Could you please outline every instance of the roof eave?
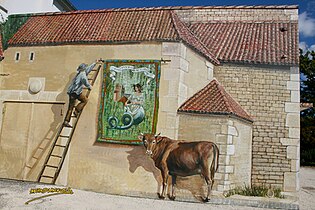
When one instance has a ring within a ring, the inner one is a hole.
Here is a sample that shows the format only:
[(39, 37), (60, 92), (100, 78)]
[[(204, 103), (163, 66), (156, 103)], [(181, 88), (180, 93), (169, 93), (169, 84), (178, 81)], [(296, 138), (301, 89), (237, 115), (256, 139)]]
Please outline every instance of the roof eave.
[(246, 118), (238, 115), (233, 112), (207, 112), (199, 110), (177, 110), (177, 113), (181, 113), (185, 114), (185, 113), (201, 115), (223, 115), (233, 117), (238, 119), (243, 120), (250, 123), (252, 123), (255, 121), (251, 118)]

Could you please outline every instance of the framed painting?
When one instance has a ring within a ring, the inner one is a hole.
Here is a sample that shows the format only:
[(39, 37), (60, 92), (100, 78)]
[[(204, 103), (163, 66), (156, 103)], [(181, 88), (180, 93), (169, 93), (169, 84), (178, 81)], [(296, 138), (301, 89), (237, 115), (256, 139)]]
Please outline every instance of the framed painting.
[(155, 133), (157, 120), (159, 101), (160, 61), (152, 60), (108, 60), (104, 62), (103, 75), (103, 81), (98, 123), (98, 137), (96, 141), (125, 144), (141, 144), (142, 142), (138, 140), (138, 135), (141, 133)]

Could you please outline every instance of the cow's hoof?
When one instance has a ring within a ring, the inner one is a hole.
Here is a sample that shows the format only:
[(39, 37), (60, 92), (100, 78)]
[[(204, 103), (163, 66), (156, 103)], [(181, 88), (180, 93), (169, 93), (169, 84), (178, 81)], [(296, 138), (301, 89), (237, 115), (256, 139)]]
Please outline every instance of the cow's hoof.
[(202, 201), (205, 202), (209, 202), (210, 199), (208, 198), (202, 198)]
[(169, 199), (174, 201), (175, 200), (176, 196), (174, 196), (168, 195)]
[(165, 199), (165, 196), (163, 196), (159, 193), (157, 193), (159, 199)]

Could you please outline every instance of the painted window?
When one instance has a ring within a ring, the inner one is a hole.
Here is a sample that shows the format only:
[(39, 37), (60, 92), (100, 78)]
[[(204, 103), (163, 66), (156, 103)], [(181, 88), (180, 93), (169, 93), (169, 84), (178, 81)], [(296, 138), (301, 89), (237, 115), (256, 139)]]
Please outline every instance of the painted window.
[(30, 62), (34, 61), (35, 57), (35, 53), (34, 52), (30, 52), (29, 57), (29, 61), (32, 61)]
[(137, 139), (140, 133), (155, 133), (157, 121), (158, 107), (158, 99), (160, 68), (160, 61), (144, 60), (139, 61), (113, 60), (105, 62), (101, 101), (99, 114), (98, 133), (98, 141), (102, 141), (114, 143), (131, 144), (138, 144), (143, 143)]
[(15, 55), (15, 61), (19, 61), (21, 56), (21, 53), (20, 52), (16, 52)]

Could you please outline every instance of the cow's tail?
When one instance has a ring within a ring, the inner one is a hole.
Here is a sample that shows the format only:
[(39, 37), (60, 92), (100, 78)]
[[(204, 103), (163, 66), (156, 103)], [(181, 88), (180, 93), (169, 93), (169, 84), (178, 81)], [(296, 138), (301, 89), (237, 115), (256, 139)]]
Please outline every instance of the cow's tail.
[(216, 144), (212, 143), (213, 154), (213, 158), (211, 162), (212, 162), (210, 168), (210, 174), (212, 182), (211, 186), (212, 184), (213, 186), (214, 176), (216, 171), (217, 173), (219, 162), (219, 150)]
[(217, 172), (219, 164), (219, 150), (216, 144), (213, 143), (213, 154), (214, 152), (213, 161), (213, 168), (211, 169), (215, 169), (212, 171)]

